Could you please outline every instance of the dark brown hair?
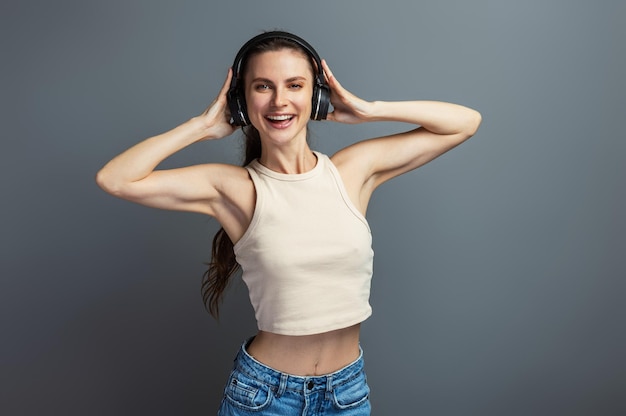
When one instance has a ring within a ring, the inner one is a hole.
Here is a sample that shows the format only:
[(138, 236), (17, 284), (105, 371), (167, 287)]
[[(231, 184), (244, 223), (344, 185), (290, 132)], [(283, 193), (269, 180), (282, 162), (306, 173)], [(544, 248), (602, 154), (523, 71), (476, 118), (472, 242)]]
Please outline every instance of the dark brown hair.
[[(241, 267), (236, 260), (233, 248), (233, 243), (222, 226), (213, 237), (211, 261), (208, 265), (208, 269), (203, 276), (201, 289), (203, 302), (212, 316), (219, 318), (219, 307), (231, 276), (235, 274)], [(255, 45), (248, 53), (242, 63), (241, 75), (245, 77), (248, 62), (250, 57), (264, 52), (275, 51), (286, 49), (291, 49), (299, 52), (308, 59), (311, 65), (311, 71), (315, 72), (314, 65), (306, 51), (296, 43), (282, 38), (272, 38)], [(244, 167), (261, 156), (262, 149), (259, 132), (254, 126), (250, 125), (242, 128), (245, 139)]]

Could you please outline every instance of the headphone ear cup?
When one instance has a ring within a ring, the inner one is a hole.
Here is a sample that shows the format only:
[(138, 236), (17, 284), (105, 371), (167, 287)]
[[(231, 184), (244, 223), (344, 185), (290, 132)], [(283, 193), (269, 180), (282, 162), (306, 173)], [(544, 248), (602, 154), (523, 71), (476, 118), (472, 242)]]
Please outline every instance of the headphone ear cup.
[(233, 124), (237, 126), (245, 126), (250, 124), (247, 113), (247, 107), (244, 96), (238, 87), (232, 87), (227, 93), (227, 100), (232, 120), (233, 118)]
[(312, 103), (312, 110), (311, 119), (316, 120), (323, 120), (327, 118), (327, 116), (330, 104), (330, 89), (326, 83), (317, 82), (313, 92)]

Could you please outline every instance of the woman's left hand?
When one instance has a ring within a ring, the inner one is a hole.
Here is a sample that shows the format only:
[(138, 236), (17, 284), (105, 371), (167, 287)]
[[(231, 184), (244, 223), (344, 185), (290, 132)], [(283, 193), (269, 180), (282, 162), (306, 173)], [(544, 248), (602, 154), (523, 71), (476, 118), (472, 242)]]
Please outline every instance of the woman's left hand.
[(322, 59), (322, 64), (328, 85), (331, 91), (330, 100), (333, 107), (333, 111), (328, 113), (327, 120), (350, 124), (354, 124), (364, 122), (370, 120), (372, 103), (366, 101), (359, 98), (342, 87), (333, 75), (326, 61)]

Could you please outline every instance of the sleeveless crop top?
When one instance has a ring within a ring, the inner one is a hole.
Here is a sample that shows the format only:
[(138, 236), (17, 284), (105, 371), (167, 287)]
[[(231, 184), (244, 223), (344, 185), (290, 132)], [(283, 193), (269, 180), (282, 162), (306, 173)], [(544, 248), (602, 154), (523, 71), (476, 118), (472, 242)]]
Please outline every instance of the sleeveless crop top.
[(351, 202), (336, 168), (326, 155), (314, 151), (318, 162), (312, 170), (301, 174), (285, 174), (272, 171), (255, 160), (246, 167), (253, 181), (256, 191), (256, 202), (254, 214), (248, 229), (234, 247), (236, 258), (242, 269), (242, 278), (247, 286), (259, 329), (283, 335), (309, 335), (343, 328), (362, 322), (372, 314), (369, 298), (373, 266), (372, 236), (367, 221)]

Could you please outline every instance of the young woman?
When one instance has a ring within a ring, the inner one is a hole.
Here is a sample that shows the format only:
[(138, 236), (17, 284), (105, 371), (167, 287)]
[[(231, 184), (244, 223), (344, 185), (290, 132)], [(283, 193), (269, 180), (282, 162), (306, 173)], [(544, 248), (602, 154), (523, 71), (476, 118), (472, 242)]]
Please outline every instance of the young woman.
[[(111, 160), (97, 175), (97, 183), (106, 191), (119, 197), (156, 208), (204, 213), (216, 218), (223, 226), (214, 239), (213, 258), (203, 289), (210, 311), (215, 315), (228, 278), (241, 266), (260, 331), (241, 347), (225, 390), (219, 415), (317, 415), (366, 415), (371, 412), (359, 338), (360, 323), (370, 315), (369, 294), (372, 265), (371, 233), (365, 217), (369, 199), (378, 185), (425, 164), (474, 135), (482, 119), (478, 111), (450, 103), (422, 101), (397, 102), (365, 101), (344, 89), (310, 45), (297, 36), (283, 32), (267, 32), (252, 39), (240, 50), (221, 90), (211, 105), (202, 113), (170, 131), (141, 142)], [(347, 123), (392, 121), (413, 123), (416, 127), (407, 132), (362, 141), (346, 147), (330, 157), (311, 149), (307, 142), (307, 126), (311, 118)], [(223, 139), (231, 134), (242, 125), (247, 147), (244, 167), (222, 164), (206, 164), (168, 170), (156, 170), (160, 162), (179, 150), (199, 141)]]

